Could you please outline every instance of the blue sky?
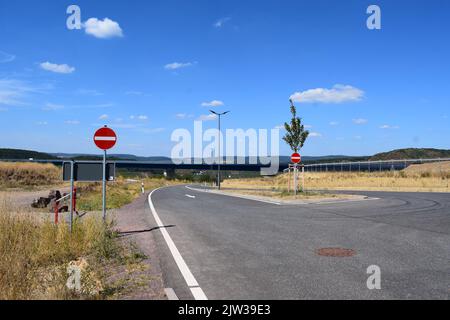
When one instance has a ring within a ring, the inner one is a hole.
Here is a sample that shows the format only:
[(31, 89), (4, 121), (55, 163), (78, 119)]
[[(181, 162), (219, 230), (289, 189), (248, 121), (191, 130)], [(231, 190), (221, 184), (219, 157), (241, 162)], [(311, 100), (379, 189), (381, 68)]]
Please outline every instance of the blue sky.
[[(229, 0), (163, 1), (0, 1), (0, 147), (22, 148), (50, 152), (77, 152), (98, 153), (91, 139), (96, 128), (106, 123), (117, 131), (120, 141), (112, 152), (168, 156), (174, 143), (170, 141), (172, 130), (179, 128), (192, 129), (194, 119), (206, 119), (210, 103), (218, 111), (232, 110), (224, 119), (223, 128), (273, 128), (290, 119), (288, 98), (294, 97), (300, 115), (312, 133), (301, 153), (307, 155), (347, 154), (363, 155), (406, 147), (449, 148), (450, 55), (449, 32), (450, 2), (437, 0), (427, 1), (233, 1)], [(382, 30), (368, 30), (366, 9), (372, 3), (381, 7)], [(82, 30), (68, 30), (66, 8), (74, 3), (81, 8)], [(216, 127), (216, 121), (204, 121), (204, 128)], [(290, 149), (281, 142), (281, 154), (290, 154)]]

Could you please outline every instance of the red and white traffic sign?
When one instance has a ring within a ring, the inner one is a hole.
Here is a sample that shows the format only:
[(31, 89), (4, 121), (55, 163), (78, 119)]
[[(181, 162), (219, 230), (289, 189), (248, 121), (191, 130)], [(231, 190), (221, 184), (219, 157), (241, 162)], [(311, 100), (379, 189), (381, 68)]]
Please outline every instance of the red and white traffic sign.
[(294, 153), (291, 155), (291, 159), (292, 163), (295, 163), (296, 164), (301, 162), (301, 155), (298, 153)]
[(107, 150), (113, 148), (117, 141), (117, 137), (114, 131), (111, 129), (105, 126), (105, 127), (99, 129), (95, 132), (94, 137), (94, 142), (98, 148), (99, 148), (103, 150)]

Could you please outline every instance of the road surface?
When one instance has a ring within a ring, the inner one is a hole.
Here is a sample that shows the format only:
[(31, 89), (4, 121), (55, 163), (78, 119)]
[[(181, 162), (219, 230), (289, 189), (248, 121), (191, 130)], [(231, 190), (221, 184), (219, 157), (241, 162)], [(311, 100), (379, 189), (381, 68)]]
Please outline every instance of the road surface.
[[(155, 233), (161, 258), (166, 287), (171, 287), (180, 299), (202, 298), (214, 299), (449, 299), (450, 290), (450, 194), (432, 193), (355, 192), (380, 199), (376, 200), (324, 204), (294, 205), (279, 205), (192, 190), (183, 185), (155, 190), (149, 197), (149, 214), (156, 227), (158, 221), (166, 227)], [(328, 247), (337, 247), (355, 250), (356, 254), (351, 257), (327, 257), (318, 255), (315, 250)], [(379, 266), (381, 273), (381, 289), (369, 290), (367, 286), (367, 268), (372, 265)], [(190, 277), (198, 284), (189, 286), (185, 279)], [(167, 236), (173, 242), (170, 246), (167, 241)], [(174, 259), (174, 250), (180, 254)]]

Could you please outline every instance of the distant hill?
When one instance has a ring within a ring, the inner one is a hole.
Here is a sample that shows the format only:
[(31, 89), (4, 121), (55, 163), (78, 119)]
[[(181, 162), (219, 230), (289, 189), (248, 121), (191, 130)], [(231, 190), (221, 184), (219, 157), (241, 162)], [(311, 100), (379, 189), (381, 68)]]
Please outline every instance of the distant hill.
[[(426, 148), (409, 148), (405, 149), (400, 149), (374, 155), (375, 156), (354, 156), (336, 155), (314, 156), (302, 156), (303, 163), (308, 164), (328, 162), (354, 161), (379, 160), (406, 159), (448, 158), (450, 158), (450, 150)], [(89, 154), (45, 153), (27, 150), (13, 149), (0, 149), (0, 159), (20, 159), (27, 160), (31, 158), (38, 160), (66, 159), (85, 160), (102, 160), (101, 154)], [(169, 157), (159, 156), (154, 156), (146, 157), (129, 154), (109, 154), (107, 159), (114, 160), (143, 161), (157, 163), (173, 163)], [(280, 156), (279, 160), (281, 164), (290, 163), (290, 156)], [(242, 159), (246, 164), (253, 163), (248, 156)], [(234, 162), (238, 163), (238, 157), (234, 157)], [(194, 163), (193, 157), (191, 162)], [(203, 162), (207, 162), (206, 158)], [(224, 157), (224, 164), (226, 161)]]
[(28, 159), (32, 158), (38, 160), (51, 159), (55, 159), (56, 157), (46, 153), (39, 152), (27, 150), (13, 149), (0, 148), (0, 159)]
[(450, 150), (443, 149), (423, 148), (407, 148), (405, 149), (399, 149), (388, 152), (382, 153), (377, 154), (370, 158), (370, 160), (382, 160), (403, 159), (415, 159), (446, 158), (450, 158)]
[[(171, 159), (168, 157), (158, 156), (148, 157), (138, 156), (130, 154), (108, 154), (108, 159), (113, 160), (117, 160), (140, 161), (146, 161), (158, 163), (170, 163)], [(102, 155), (84, 154), (80, 154), (58, 153), (52, 153), (52, 155), (58, 158), (63, 159), (87, 160), (102, 160)]]

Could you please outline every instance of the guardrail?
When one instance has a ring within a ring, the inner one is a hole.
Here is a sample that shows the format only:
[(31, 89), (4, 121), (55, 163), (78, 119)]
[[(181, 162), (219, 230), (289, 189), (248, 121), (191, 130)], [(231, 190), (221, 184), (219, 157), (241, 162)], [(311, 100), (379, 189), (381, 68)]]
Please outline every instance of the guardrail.
[(441, 162), (450, 161), (450, 158), (436, 158), (432, 159), (406, 159), (384, 160), (368, 161), (346, 162), (334, 162), (326, 163), (308, 164), (304, 166), (306, 172), (329, 172), (327, 171), (336, 172), (366, 172), (385, 171), (402, 170), (413, 164), (419, 164), (437, 162)]
[[(435, 158), (431, 159), (399, 159), (389, 160), (342, 162), (319, 163), (313, 164), (304, 164), (305, 172), (340, 171), (351, 171), (355, 172), (362, 171), (374, 172), (377, 171), (400, 170), (404, 169), (413, 164), (421, 164), (425, 163), (450, 161), (450, 158)], [(196, 170), (217, 170), (217, 164), (208, 165), (206, 164), (183, 164), (179, 165), (171, 163), (158, 163), (146, 161), (111, 160), (108, 162), (113, 162), (120, 168), (164, 169), (175, 170), (179, 169)], [(241, 165), (235, 164), (222, 164), (221, 167), (224, 171), (258, 171), (263, 167), (267, 165), (261, 165), (245, 164)], [(43, 160), (33, 159), (20, 160), (18, 159), (0, 159), (0, 161), (11, 162), (26, 162), (53, 163), (59, 165), (68, 160), (60, 159)], [(289, 167), (289, 163), (280, 163), (279, 167), (279, 171), (285, 170)], [(80, 160), (79, 163), (88, 162), (96, 162), (101, 163), (101, 161), (89, 160)]]

